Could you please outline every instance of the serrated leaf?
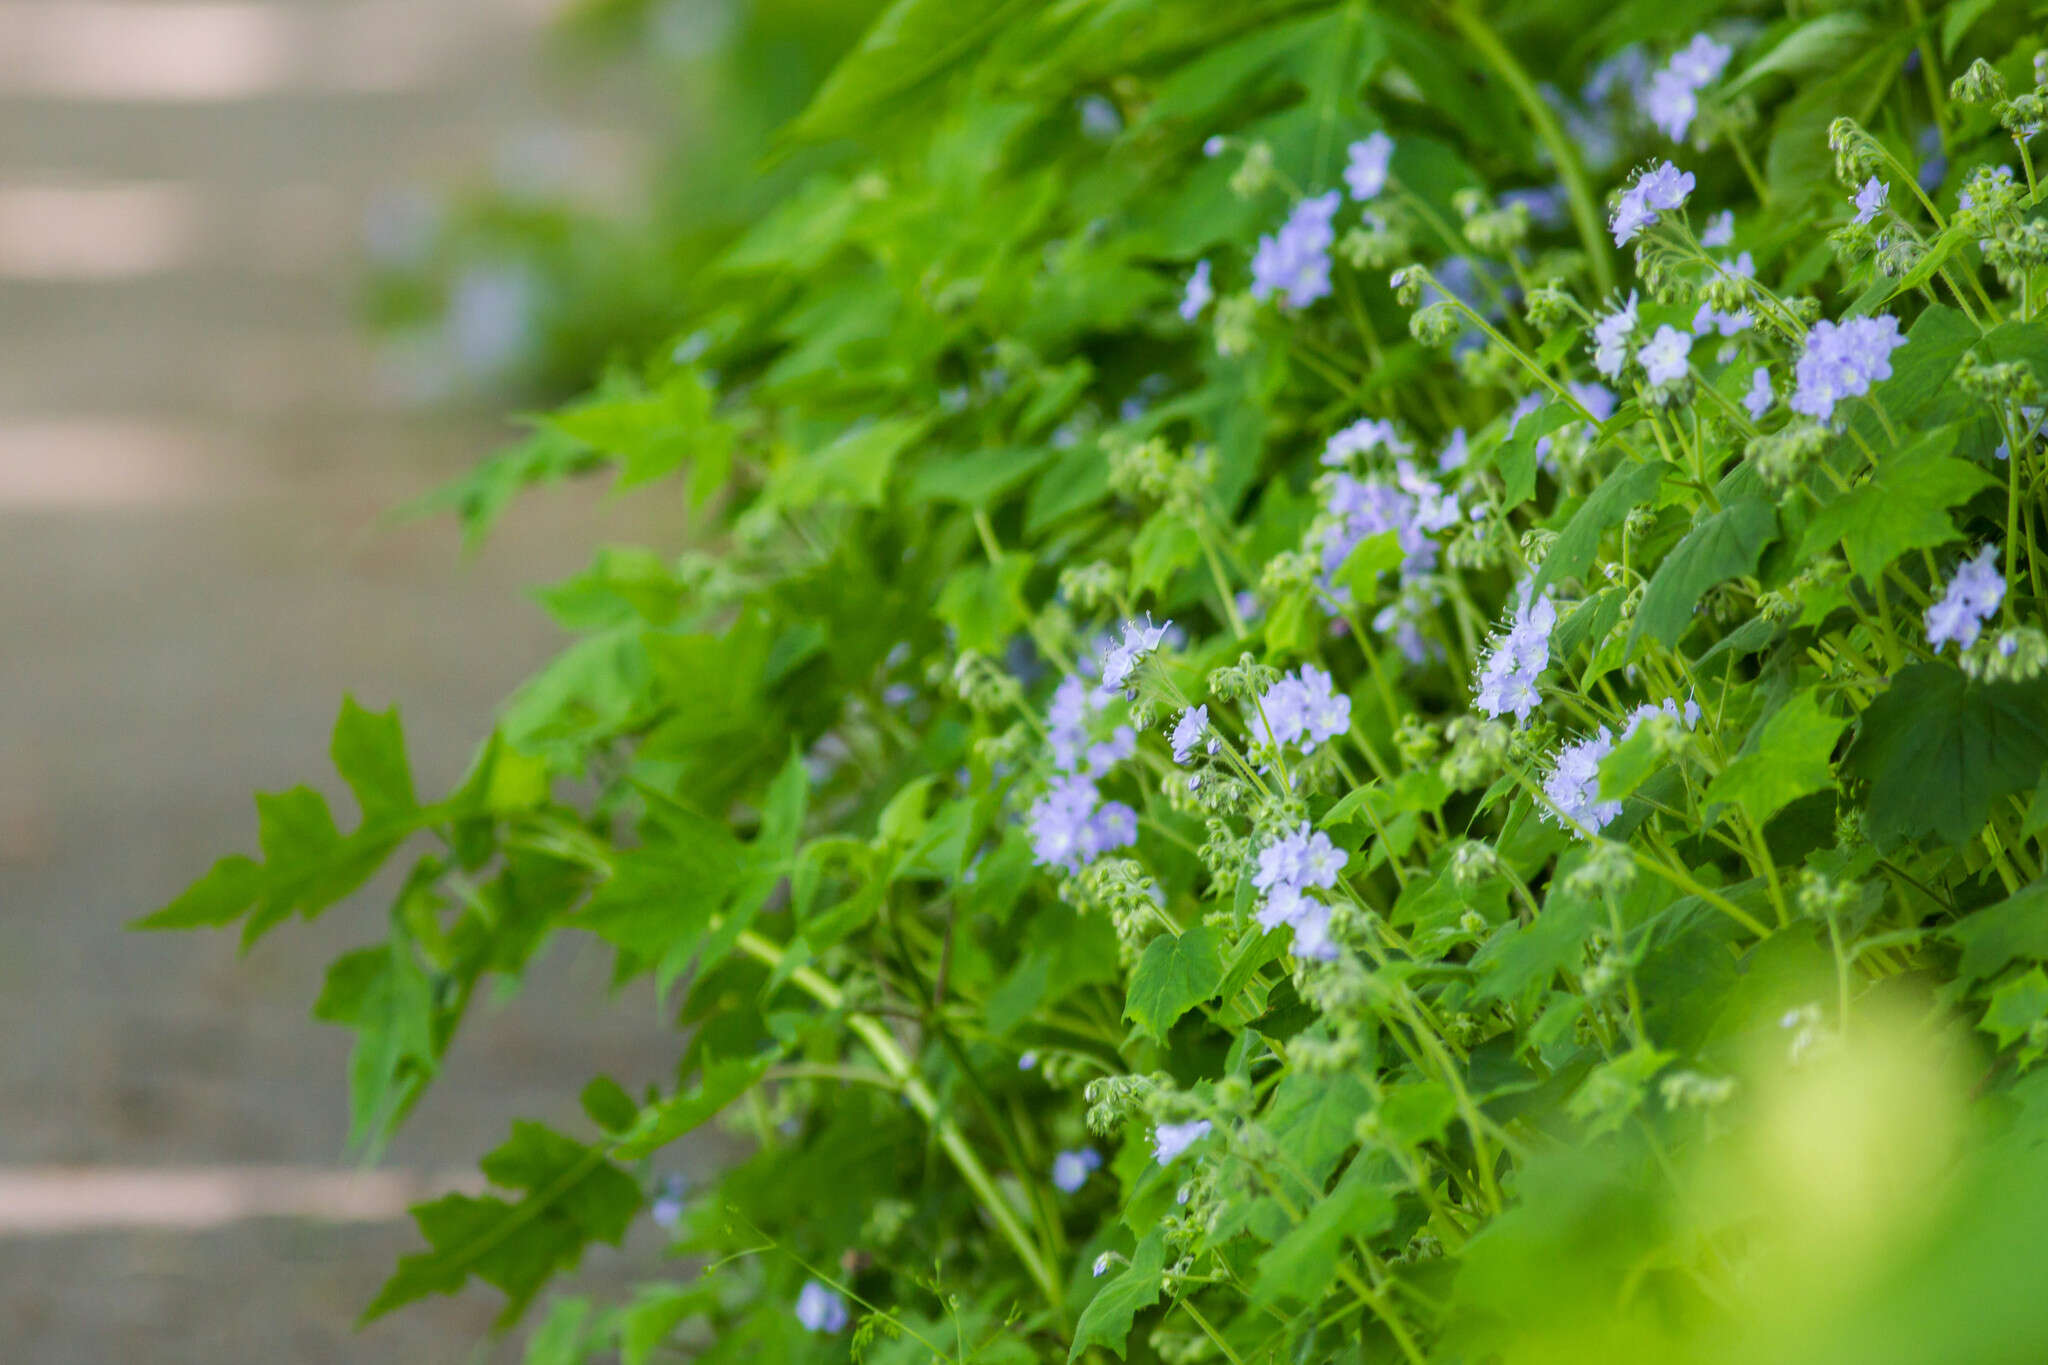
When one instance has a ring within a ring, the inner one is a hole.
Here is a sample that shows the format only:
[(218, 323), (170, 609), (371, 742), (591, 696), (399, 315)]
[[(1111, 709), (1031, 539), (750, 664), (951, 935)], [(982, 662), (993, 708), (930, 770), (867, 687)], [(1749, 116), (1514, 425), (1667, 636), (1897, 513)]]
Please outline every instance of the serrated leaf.
[(1627, 650), (1633, 656), (1644, 640), (1674, 646), (1693, 620), (1696, 608), (1709, 589), (1733, 577), (1754, 573), (1765, 547), (1778, 536), (1776, 513), (1770, 502), (1752, 498), (1734, 501), (1695, 526), (1666, 557), (1651, 578), (1638, 610)]
[(1925, 662), (1904, 669), (1862, 715), (1857, 738), (1845, 761), (1848, 772), (1868, 782), (1870, 835), (1881, 847), (1931, 834), (1957, 847), (1974, 838), (1997, 798), (2033, 787), (2048, 764), (2048, 679), (1993, 683), (1974, 682), (1952, 666)]
[(312, 1012), (314, 1019), (355, 1029), (356, 1038), (348, 1066), (351, 1117), (349, 1141), (352, 1147), (381, 1139), (412, 1104), (437, 1067), (433, 988), (407, 940), (396, 934), (389, 943), (345, 953), (331, 964)]
[(499, 1288), (508, 1298), (498, 1324), (510, 1325), (550, 1277), (575, 1268), (590, 1241), (618, 1245), (643, 1200), (638, 1183), (595, 1148), (586, 1147), (531, 1121), (517, 1121), (509, 1140), (483, 1159), (484, 1174), (499, 1188), (527, 1192), (517, 1204), (497, 1197), (453, 1194), (414, 1207), (413, 1216), (431, 1249), (407, 1255), (362, 1315), (365, 1322), (430, 1294), (456, 1294), (473, 1275)]
[(1138, 1243), (1126, 1267), (1098, 1290), (1081, 1313), (1068, 1356), (1070, 1365), (1091, 1347), (1100, 1347), (1123, 1359), (1136, 1314), (1157, 1302), (1161, 1291), (1165, 1261), (1164, 1230), (1155, 1228)]
[(1956, 438), (1952, 428), (1928, 435), (1903, 452), (1884, 460), (1868, 479), (1821, 507), (1808, 525), (1801, 556), (1809, 559), (1840, 542), (1851, 566), (1866, 584), (1873, 584), (1885, 566), (1907, 551), (1943, 545), (1958, 535), (1948, 511), (1995, 482), (1987, 473), (1972, 464), (1945, 456)]
[(994, 563), (972, 563), (953, 571), (933, 608), (938, 618), (953, 628), (960, 648), (999, 656), (1010, 637), (1025, 623), (1022, 590), (1033, 564), (1029, 554), (1006, 552)]
[(1665, 474), (1673, 468), (1667, 462), (1655, 461), (1646, 464), (1632, 465), (1608, 475), (1580, 507), (1549, 550), (1537, 572), (1532, 590), (1536, 595), (1568, 579), (1582, 577), (1592, 563), (1603, 534), (1626, 518), (1631, 509), (1653, 500)]
[(2048, 962), (2048, 879), (2021, 888), (2003, 901), (1972, 912), (1941, 931), (1943, 936), (1963, 948), (1956, 977), (1966, 983), (1996, 975), (2013, 962), (2024, 960)]
[(1316, 1304), (1336, 1273), (1337, 1261), (1348, 1238), (1369, 1238), (1392, 1224), (1396, 1205), (1386, 1190), (1363, 1180), (1356, 1164), (1329, 1194), (1313, 1203), (1303, 1218), (1262, 1256), (1250, 1298), (1256, 1306), (1283, 1300)]
[(1162, 1043), (1173, 1024), (1186, 1012), (1216, 994), (1225, 975), (1214, 932), (1199, 924), (1177, 935), (1163, 933), (1149, 943), (1132, 973), (1124, 1017)]
[(2027, 1036), (2034, 1026), (2048, 1016), (2048, 975), (2038, 966), (2022, 975), (2005, 983), (1993, 992), (1980, 1027), (1997, 1036), (2001, 1048), (2007, 1047)]
[(345, 697), (338, 716), (330, 743), (330, 755), (335, 767), (357, 799), (365, 823), (401, 820), (417, 810), (418, 804), (397, 708), (372, 713), (359, 705), (352, 696)]
[(1758, 827), (1795, 799), (1833, 786), (1831, 756), (1848, 719), (1826, 714), (1817, 691), (1809, 689), (1799, 692), (1766, 719), (1734, 760), (1712, 781), (1705, 794), (1706, 805), (1730, 804), (1739, 806)]

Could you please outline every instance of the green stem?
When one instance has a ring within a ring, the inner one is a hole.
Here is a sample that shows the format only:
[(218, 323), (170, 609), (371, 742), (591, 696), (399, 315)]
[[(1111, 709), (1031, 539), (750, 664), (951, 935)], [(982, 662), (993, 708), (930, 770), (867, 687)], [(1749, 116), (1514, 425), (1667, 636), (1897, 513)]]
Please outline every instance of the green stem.
[[(847, 1024), (900, 1087), (907, 1101), (931, 1126), (941, 1146), (1040, 1289), (1057, 1310), (1064, 1303), (1063, 1285), (1041, 1254), (1039, 1248), (953, 1119), (943, 1114), (938, 1103), (892, 1034), (878, 1019), (850, 1011), (844, 1015)], [(808, 967), (798, 967), (788, 978), (830, 1010), (844, 1010), (844, 996), (830, 980)], [(738, 934), (737, 947), (775, 970), (782, 966), (786, 950), (751, 930)]]
[(1521, 105), (1554, 160), (1566, 190), (1574, 222), (1592, 267), (1598, 292), (1604, 296), (1615, 288), (1615, 277), (1604, 224), (1576, 143), (1567, 136), (1530, 76), (1487, 23), (1460, 0), (1452, 0), (1442, 10), (1449, 21), (1499, 75)]

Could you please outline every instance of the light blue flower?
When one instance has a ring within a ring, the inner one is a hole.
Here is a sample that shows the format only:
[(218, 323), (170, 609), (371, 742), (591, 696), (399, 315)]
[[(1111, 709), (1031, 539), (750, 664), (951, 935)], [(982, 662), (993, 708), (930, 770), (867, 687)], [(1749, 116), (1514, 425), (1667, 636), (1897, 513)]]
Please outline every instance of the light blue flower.
[(1187, 282), (1178, 313), (1184, 321), (1193, 322), (1214, 298), (1211, 280), (1211, 263), (1205, 259), (1198, 263)]
[(1102, 1159), (1099, 1153), (1090, 1146), (1071, 1151), (1062, 1151), (1056, 1154), (1051, 1171), (1051, 1181), (1061, 1192), (1070, 1194), (1079, 1190), (1092, 1172), (1100, 1167)]
[(1170, 1164), (1212, 1130), (1212, 1123), (1204, 1118), (1177, 1124), (1160, 1124), (1155, 1127), (1153, 1148), (1155, 1158), (1161, 1166)]
[(1365, 203), (1379, 196), (1384, 189), (1389, 177), (1391, 159), (1395, 144), (1384, 131), (1375, 131), (1363, 139), (1348, 145), (1348, 165), (1343, 174), (1354, 202)]
[(1872, 175), (1852, 198), (1857, 211), (1854, 221), (1858, 224), (1868, 224), (1888, 205), (1888, 186)]
[(799, 1293), (794, 1310), (796, 1318), (806, 1330), (817, 1333), (832, 1334), (842, 1331), (848, 1323), (851, 1314), (843, 1297), (816, 1279), (806, 1280)]

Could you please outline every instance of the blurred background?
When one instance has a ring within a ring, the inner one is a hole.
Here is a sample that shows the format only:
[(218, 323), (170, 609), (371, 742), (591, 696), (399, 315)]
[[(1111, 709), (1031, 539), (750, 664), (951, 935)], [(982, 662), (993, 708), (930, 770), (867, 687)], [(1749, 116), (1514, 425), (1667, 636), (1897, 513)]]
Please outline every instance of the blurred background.
[[(499, 1304), (486, 1293), (426, 1303), (355, 1335), (351, 1323), (412, 1237), (403, 1203), (467, 1168), (522, 1114), (573, 1122), (576, 1086), (597, 1068), (632, 1086), (667, 1076), (677, 1044), (645, 995), (609, 995), (602, 953), (558, 943), (523, 995), (478, 1011), (446, 1074), (374, 1173), (345, 1151), (347, 1035), (306, 1017), (330, 957), (381, 932), (387, 885), (238, 957), (233, 937), (126, 933), (226, 851), (254, 849), (253, 791), (327, 780), (326, 735), (342, 693), (402, 710), (424, 790), (456, 778), (502, 697), (561, 641), (526, 589), (572, 571), (603, 541), (673, 542), (657, 498), (614, 503), (598, 485), (552, 489), (512, 509), (493, 539), (466, 556), (450, 522), (388, 517), (516, 434), (504, 415), (582, 388), (611, 360), (672, 342), (693, 267), (804, 166), (760, 170), (771, 128), (795, 110), (876, 8), (868, 0), (563, 4), (538, 0), (0, 0), (0, 904), (7, 944), (0, 961), (0, 1354), (10, 1365), (277, 1360), (299, 1363), (516, 1359), (484, 1334)], [(648, 1227), (590, 1275), (620, 1280), (657, 1260), (661, 1237)]]

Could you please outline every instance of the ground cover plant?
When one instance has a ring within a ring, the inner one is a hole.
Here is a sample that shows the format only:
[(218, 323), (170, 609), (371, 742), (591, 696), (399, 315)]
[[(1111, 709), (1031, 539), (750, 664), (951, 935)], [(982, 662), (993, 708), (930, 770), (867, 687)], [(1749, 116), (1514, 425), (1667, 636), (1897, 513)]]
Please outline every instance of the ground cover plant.
[[(348, 831), (310, 788), (259, 797), (261, 859), (227, 857), (147, 924), (239, 927), (244, 941), (331, 907), (394, 858), (409, 868), (385, 926), (334, 966), (314, 1012), (359, 1034), (349, 1077), (357, 1139), (374, 1148), (427, 1088), (476, 993), (568, 934), (603, 940), (622, 979), (652, 976), (679, 1031), (674, 1084), (641, 1095), (595, 1077), (576, 1134), (523, 1123), (482, 1164), (495, 1193), (437, 1199), (371, 1314), (484, 1280), (516, 1323), (586, 1249), (650, 1217), (674, 1237), (677, 1271), (623, 1304), (557, 1296), (535, 1311), (530, 1360), (2034, 1361), (2048, 1324), (2038, 1258), (2048, 1199), (2048, 681), (2042, 574), (2048, 232), (2029, 142), (2048, 109), (2038, 38), (2022, 5), (1395, 4), (951, 4), (898, 0), (782, 136), (834, 157), (691, 279), (672, 342), (621, 366), (444, 495), (473, 536), (527, 486), (595, 474), (676, 509), (674, 544), (607, 548), (543, 601), (579, 639), (508, 702), (465, 781), (434, 800), (414, 790), (397, 715), (344, 704), (332, 756), (361, 810)], [(713, 1120), (744, 1135), (749, 1155), (702, 1189), (663, 1176), (662, 1151)]]

